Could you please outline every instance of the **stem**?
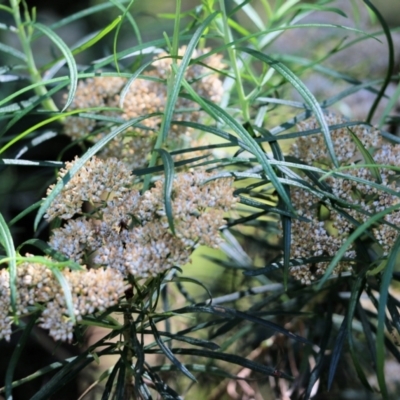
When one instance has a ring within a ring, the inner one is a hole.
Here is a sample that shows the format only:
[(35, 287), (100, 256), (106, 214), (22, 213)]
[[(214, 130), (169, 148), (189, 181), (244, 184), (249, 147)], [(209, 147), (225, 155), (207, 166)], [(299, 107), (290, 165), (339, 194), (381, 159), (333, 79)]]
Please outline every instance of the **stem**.
[[(249, 122), (250, 118), (248, 104), (244, 91), (239, 66), (237, 62), (237, 56), (235, 48), (231, 44), (228, 48), (228, 53), (235, 77), (238, 96), (244, 119), (244, 122)], [(220, 0), (219, 2), (222, 13), (222, 17), (224, 33), (224, 37), (225, 45), (233, 41), (233, 38), (229, 26), (225, 6), (225, 0)]]
[[(35, 64), (35, 62), (30, 44), (30, 37), (27, 35), (24, 24), (21, 19), (19, 4), (19, 0), (10, 0), (10, 4), (13, 11), (13, 14), (17, 30), (17, 34), (21, 43), (22, 48), (25, 55), (26, 56), (27, 68), (33, 83), (38, 83), (42, 82), (42, 78)], [(52, 99), (49, 97), (42, 100), (42, 106), (48, 111), (53, 111), (57, 112), (58, 109)], [(34, 89), (35, 93), (40, 97), (45, 97), (48, 93), (47, 89), (44, 85), (40, 85)]]
[(129, 309), (124, 313), (124, 323), (125, 329), (123, 330), (124, 342), (124, 346), (126, 350), (126, 354), (124, 362), (125, 366), (126, 364), (125, 375), (124, 392), (124, 396), (123, 400), (129, 400), (134, 399), (134, 390), (132, 369), (133, 361), (133, 355), (131, 341), (131, 324), (134, 324), (133, 319)]

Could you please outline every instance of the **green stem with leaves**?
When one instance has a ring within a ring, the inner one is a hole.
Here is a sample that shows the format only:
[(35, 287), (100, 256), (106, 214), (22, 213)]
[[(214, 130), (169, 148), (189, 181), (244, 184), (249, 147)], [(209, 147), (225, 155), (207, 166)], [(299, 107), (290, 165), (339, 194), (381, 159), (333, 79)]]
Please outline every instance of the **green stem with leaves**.
[[(31, 41), (30, 39), (32, 35), (28, 30), (32, 30), (31, 24), (32, 20), (27, 10), (25, 10), (25, 16), (26, 22), (23, 22), (21, 18), (20, 7), (20, 0), (10, 0), (10, 4), (13, 12), (13, 15), (16, 26), (18, 36), (24, 53), (26, 57), (27, 68), (33, 83), (38, 83), (42, 82), (42, 77), (37, 68), (35, 62), (31, 46)], [(42, 101), (42, 106), (48, 111), (58, 112), (58, 108), (49, 96)], [(47, 88), (43, 84), (34, 89), (36, 94), (40, 97), (46, 97), (47, 93)]]
[[(181, 0), (176, 0), (176, 10), (175, 14), (176, 16), (174, 26), (173, 39), (171, 52), (173, 56), (172, 61), (173, 65), (177, 65), (177, 60), (176, 56), (178, 55), (179, 43), (180, 18), (181, 12)], [(158, 152), (155, 150), (161, 148), (163, 144), (164, 139), (163, 134), (164, 130), (165, 118), (163, 118), (160, 129), (151, 157), (149, 164), (149, 168), (155, 166), (158, 156)], [(144, 192), (148, 189), (150, 182), (151, 176), (149, 174), (145, 176), (143, 185), (142, 192)], [(172, 68), (170, 77), (168, 79), (168, 88), (172, 87), (175, 77), (175, 70), (176, 69)]]
[[(248, 103), (245, 95), (241, 76), (241, 72), (237, 60), (237, 56), (235, 48), (230, 44), (227, 49), (229, 57), (233, 70), (235, 76), (237, 93), (238, 93), (239, 102), (243, 113), (244, 122), (250, 122), (250, 117)], [(225, 44), (232, 43), (233, 39), (231, 31), (229, 27), (228, 19), (225, 6), (225, 0), (219, 0), (222, 17)]]

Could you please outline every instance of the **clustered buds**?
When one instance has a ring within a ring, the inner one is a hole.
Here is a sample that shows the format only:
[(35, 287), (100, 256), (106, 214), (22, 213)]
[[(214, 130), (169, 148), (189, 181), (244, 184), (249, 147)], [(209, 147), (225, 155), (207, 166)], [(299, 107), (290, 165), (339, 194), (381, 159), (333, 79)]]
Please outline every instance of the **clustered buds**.
[[(80, 175), (75, 175), (67, 184), (48, 210), (47, 215), (50, 219), (58, 216), (69, 221), (62, 227), (54, 230), (49, 243), (52, 247), (74, 261), (81, 263), (86, 262), (84, 258), (90, 255), (92, 262), (97, 266), (103, 266), (119, 270), (124, 276), (131, 275), (142, 278), (156, 275), (169, 269), (173, 266), (187, 263), (194, 248), (201, 244), (217, 247), (221, 241), (218, 229), (224, 225), (223, 213), (232, 207), (236, 200), (233, 194), (231, 178), (212, 180), (213, 175), (202, 171), (177, 173), (173, 183), (172, 196), (172, 213), (174, 221), (175, 235), (170, 229), (164, 202), (164, 180), (157, 181), (153, 187), (142, 195), (135, 189), (129, 189), (125, 186), (132, 178), (130, 173), (121, 167), (120, 174), (113, 174), (108, 168), (114, 168), (119, 162), (112, 158), (103, 161), (95, 157), (90, 161), (91, 169), (83, 182)], [(81, 216), (70, 220), (72, 207), (77, 214), (82, 214), (84, 210), (78, 210), (76, 204), (82, 205), (84, 201), (88, 202), (93, 208), (89, 216)], [(99, 183), (94, 190), (88, 190), (87, 185), (98, 173), (111, 178), (105, 185)], [(69, 199), (71, 190), (74, 195), (73, 204), (65, 206), (64, 199)], [(63, 176), (74, 164), (69, 163), (66, 170), (61, 171)], [(122, 186), (117, 190), (113, 189), (119, 182)]]
[[(217, 248), (221, 241), (219, 230), (224, 224), (224, 212), (230, 210), (237, 200), (233, 197), (232, 178), (217, 179), (213, 174), (202, 171), (176, 173), (172, 190), (172, 213), (174, 220), (174, 233), (170, 228), (164, 201), (164, 179), (156, 180), (154, 187), (142, 194), (132, 187), (132, 175), (124, 163), (113, 158), (103, 160), (93, 157), (79, 169), (65, 185), (47, 210), (46, 218), (50, 220), (58, 217), (66, 221), (62, 227), (53, 230), (49, 243), (53, 249), (81, 265), (89, 264), (91, 269), (73, 270), (66, 268), (61, 271), (71, 290), (75, 316), (78, 322), (83, 316), (99, 311), (103, 311), (119, 302), (130, 285), (126, 284), (128, 278), (139, 279), (157, 275), (175, 266), (185, 265), (190, 260), (190, 256), (195, 247), (202, 244)], [(69, 318), (64, 294), (59, 283), (49, 268), (39, 263), (30, 263), (29, 259), (17, 267), (17, 305), (18, 315), (28, 315), (35, 306), (41, 310), (40, 326), (49, 330), (52, 337), (57, 340), (72, 340), (73, 321)], [(3, 268), (0, 272), (0, 338), (10, 339), (11, 330), (9, 272)], [(76, 159), (59, 172), (59, 180), (66, 177), (80, 158)], [(53, 189), (53, 185), (48, 190), (48, 196)]]
[[(292, 230), (291, 257), (296, 258), (325, 257), (330, 258), (334, 256), (355, 228), (354, 222), (362, 224), (375, 214), (399, 202), (399, 197), (389, 191), (397, 191), (396, 171), (382, 167), (357, 167), (357, 164), (370, 164), (364, 158), (352, 135), (355, 135), (372, 156), (375, 163), (388, 166), (399, 166), (400, 145), (384, 142), (378, 130), (364, 125), (345, 127), (345, 121), (339, 117), (331, 115), (325, 117), (329, 125), (343, 126), (330, 132), (336, 155), (341, 166), (355, 166), (342, 172), (348, 175), (347, 179), (330, 175), (324, 182), (330, 187), (331, 193), (342, 201), (341, 208), (332, 207), (310, 191), (297, 187), (292, 189), (291, 194), (293, 205), (300, 215), (308, 220), (293, 219)], [(324, 137), (320, 134), (299, 137), (292, 147), (290, 154), (310, 165), (329, 170), (333, 168), (327, 152)], [(381, 222), (373, 227), (373, 233), (382, 250), (382, 256), (387, 256), (399, 234), (395, 226), (400, 226), (400, 211), (395, 211), (386, 215)], [(313, 265), (299, 265), (291, 268), (291, 274), (306, 285), (325, 273), (328, 262), (317, 262)], [(357, 255), (355, 244), (344, 255), (344, 259), (337, 266), (333, 273), (338, 274), (344, 270), (351, 270)], [(311, 130), (320, 127), (315, 119), (310, 119), (298, 125), (301, 131)], [(381, 178), (380, 189), (368, 183), (376, 181), (377, 172)], [(304, 177), (305, 181), (312, 184), (310, 178)]]
[[(124, 96), (121, 112), (115, 111), (103, 111), (100, 115), (127, 120), (131, 120), (138, 117), (146, 117), (136, 126), (119, 135), (100, 151), (99, 158), (115, 157), (129, 165), (132, 169), (144, 167), (147, 161), (147, 157), (151, 151), (162, 121), (162, 115), (149, 115), (156, 113), (163, 113), (167, 99), (167, 80), (171, 74), (172, 58), (168, 53), (161, 53), (153, 60), (153, 69), (136, 78), (130, 85)], [(79, 82), (74, 100), (70, 109), (82, 109), (96, 107), (109, 107), (120, 108), (120, 94), (124, 86), (128, 83), (128, 79), (120, 77), (96, 77)], [(198, 95), (218, 103), (221, 99), (223, 92), (222, 83), (216, 70), (220, 70), (225, 67), (221, 60), (221, 55), (213, 54), (204, 59), (198, 64), (189, 65), (184, 77)], [(64, 123), (64, 132), (73, 139), (78, 140), (86, 139), (93, 142), (100, 140), (107, 133), (107, 129), (94, 119), (78, 117), (68, 117)], [(176, 104), (173, 119), (177, 121), (199, 122), (204, 115), (199, 109), (199, 105), (186, 97), (179, 97)], [(199, 138), (188, 127), (173, 124), (168, 134), (168, 146), (175, 148), (183, 146), (195, 147)], [(192, 54), (192, 60), (207, 53), (211, 49), (195, 50)], [(184, 55), (187, 47), (182, 47), (179, 51), (179, 57)], [(179, 58), (177, 65), (181, 64)]]
[[(68, 313), (65, 295), (61, 286), (51, 269), (45, 265), (35, 262), (30, 262), (28, 256), (26, 261), (17, 266), (17, 275), (16, 282), (17, 296), (16, 300), (17, 316), (21, 317), (29, 314), (34, 311), (41, 310), (41, 314), (39, 318), (39, 326), (49, 330), (49, 334), (56, 340), (71, 341), (73, 333), (73, 322)], [(84, 265), (81, 270), (71, 270), (65, 267), (61, 272), (71, 291), (73, 311), (77, 321), (81, 320), (83, 316), (99, 311), (103, 311), (117, 303), (129, 286), (125, 283), (122, 275), (117, 271), (109, 269), (87, 269)], [(9, 273), (8, 269), (1, 269), (0, 274), (0, 338), (10, 339), (12, 319), (10, 315), (11, 302), (10, 298)]]

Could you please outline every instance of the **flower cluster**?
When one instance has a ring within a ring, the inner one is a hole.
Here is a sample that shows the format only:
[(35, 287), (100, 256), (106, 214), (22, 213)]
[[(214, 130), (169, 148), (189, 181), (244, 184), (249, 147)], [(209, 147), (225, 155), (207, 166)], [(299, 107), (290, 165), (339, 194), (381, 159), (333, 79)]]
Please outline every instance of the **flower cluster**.
[[(155, 113), (163, 112), (167, 99), (167, 87), (166, 82), (171, 72), (172, 61), (171, 56), (166, 53), (161, 53), (154, 62), (152, 70), (134, 80), (130, 85), (123, 100), (122, 113), (108, 111), (102, 115), (114, 117), (121, 117), (125, 121)], [(139, 168), (146, 165), (146, 158), (151, 150), (161, 123), (162, 117), (158, 115), (148, 117), (113, 140), (99, 154), (102, 158), (115, 157), (125, 162), (132, 168)], [(95, 77), (84, 81), (80, 81), (71, 108), (76, 109), (94, 107), (119, 107), (120, 101), (120, 92), (127, 83), (127, 79), (119, 77)], [(188, 67), (185, 74), (185, 78), (198, 95), (216, 102), (221, 101), (223, 91), (222, 83), (215, 71), (224, 68), (220, 55), (211, 55), (198, 64), (193, 64)], [(68, 117), (64, 123), (64, 130), (66, 134), (76, 140), (84, 138), (93, 141), (99, 141), (108, 131), (93, 119), (78, 117)], [(173, 120), (198, 122), (202, 115), (198, 110), (199, 106), (193, 101), (183, 97), (179, 97), (175, 109)], [(186, 126), (172, 125), (169, 132), (168, 145), (174, 148), (198, 139)], [(192, 55), (193, 59), (207, 53), (211, 49), (195, 50)], [(179, 49), (179, 57), (185, 53), (186, 47)]]
[[(59, 283), (51, 270), (45, 265), (34, 262), (29, 262), (29, 256), (28, 260), (18, 265), (16, 284), (17, 293), (16, 306), (18, 316), (28, 315), (39, 308), (42, 312), (38, 324), (43, 328), (49, 330), (50, 335), (56, 340), (71, 341), (73, 333), (73, 322), (68, 314), (65, 296)], [(67, 268), (60, 271), (71, 289), (73, 310), (77, 321), (81, 320), (83, 316), (99, 311), (103, 311), (119, 302), (120, 298), (128, 288), (121, 274), (117, 271), (109, 269), (88, 269), (84, 266), (82, 270), (71, 270)], [(12, 319), (10, 315), (10, 299), (9, 274), (8, 269), (1, 269), (0, 274), (0, 338), (10, 339)]]
[[(221, 243), (219, 228), (224, 225), (223, 213), (231, 208), (235, 202), (231, 178), (213, 180), (213, 175), (205, 172), (189, 172), (176, 174), (173, 184), (172, 195), (172, 213), (174, 220), (175, 235), (170, 229), (164, 202), (164, 180), (157, 181), (153, 188), (141, 195), (136, 189), (128, 189), (125, 185), (131, 178), (130, 173), (121, 168), (121, 175), (110, 173), (109, 168), (113, 169), (118, 161), (114, 159), (101, 160), (94, 157), (89, 163), (93, 168), (85, 168), (86, 179), (82, 182), (81, 175), (74, 175), (48, 210), (47, 217), (51, 219), (57, 216), (68, 220), (64, 226), (54, 230), (50, 242), (51, 246), (71, 259), (80, 263), (90, 260), (95, 266), (104, 266), (119, 270), (124, 276), (131, 275), (141, 278), (156, 275), (176, 265), (183, 265), (189, 261), (191, 253), (196, 246), (201, 244), (216, 247)], [(70, 219), (72, 213), (83, 214), (82, 210), (65, 203), (71, 198), (70, 191), (74, 196), (73, 205), (81, 204), (86, 201), (93, 205), (90, 215)], [(98, 184), (99, 188), (92, 191), (87, 189), (87, 182), (92, 182), (97, 174), (103, 174), (111, 179), (106, 185)], [(69, 163), (66, 169), (61, 172), (63, 176), (75, 163)]]
[[(81, 211), (84, 202), (90, 202), (92, 205), (102, 203), (103, 195), (113, 193), (113, 196), (119, 197), (127, 191), (132, 181), (131, 173), (127, 166), (123, 163), (114, 158), (107, 159), (107, 168), (102, 169), (104, 162), (94, 157), (82, 166), (74, 176), (64, 187), (62, 192), (56, 197), (51, 206), (47, 211), (46, 218), (51, 219), (58, 216), (64, 219), (70, 219), (75, 214)], [(78, 159), (77, 157), (74, 162), (66, 162), (66, 168), (59, 171), (58, 177), (58, 181), (64, 178)], [(47, 189), (47, 196), (54, 189), (55, 183)]]
[[(54, 249), (81, 265), (90, 263), (91, 269), (73, 270), (65, 267), (61, 272), (71, 291), (74, 314), (78, 322), (86, 315), (106, 309), (118, 303), (130, 285), (126, 284), (127, 277), (142, 278), (159, 274), (175, 266), (187, 263), (194, 248), (200, 244), (216, 247), (221, 241), (219, 229), (224, 223), (223, 212), (230, 210), (235, 202), (231, 178), (217, 180), (212, 174), (202, 171), (176, 174), (172, 190), (172, 212), (174, 219), (174, 233), (170, 228), (164, 202), (164, 183), (162, 179), (155, 182), (153, 188), (143, 194), (132, 188), (132, 174), (124, 163), (113, 158), (103, 160), (93, 157), (74, 174), (51, 204), (45, 217), (50, 220), (59, 217), (66, 221), (62, 227), (54, 230), (49, 243)], [(72, 340), (74, 321), (69, 317), (64, 293), (52, 270), (45, 265), (29, 259), (18, 265), (16, 285), (18, 295), (16, 300), (17, 316), (23, 316), (39, 309), (41, 313), (39, 320), (40, 326), (50, 331), (50, 335), (56, 340)], [(8, 269), (1, 269), (0, 274), (0, 338), (10, 339), (12, 319), (11, 314), (9, 275)], [(58, 179), (65, 179), (78, 162), (77, 158), (60, 171)], [(49, 194), (55, 185), (47, 189)]]
[[(338, 116), (328, 115), (326, 119), (329, 125), (343, 125), (331, 131), (331, 137), (340, 165), (354, 167), (344, 170), (345, 177), (330, 176), (325, 181), (332, 195), (341, 200), (341, 208), (335, 207), (328, 202), (321, 203), (321, 197), (304, 189), (294, 187), (291, 193), (294, 206), (305, 220), (293, 220), (291, 253), (294, 258), (333, 257), (355, 228), (355, 221), (362, 224), (375, 214), (399, 202), (398, 196), (393, 193), (396, 189), (396, 172), (390, 169), (381, 167), (358, 167), (357, 164), (368, 164), (354, 138), (354, 134), (372, 157), (375, 164), (399, 166), (400, 145), (384, 142), (378, 130), (362, 125), (352, 126), (346, 129), (344, 120)], [(326, 150), (324, 138), (319, 134), (317, 135), (300, 137), (291, 148), (291, 154), (307, 164), (323, 168), (333, 168)], [(387, 256), (399, 233), (395, 227), (400, 225), (400, 211), (394, 211), (384, 217), (380, 224), (376, 224), (373, 229), (374, 236), (381, 247), (383, 256)], [(309, 283), (325, 272), (328, 262), (316, 262), (313, 266), (303, 265), (292, 267), (291, 274), (304, 283)], [(354, 245), (344, 254), (344, 259), (338, 265), (334, 273), (339, 273), (344, 270), (353, 268), (351, 260), (356, 258), (356, 250)], [(317, 128), (318, 124), (314, 118), (299, 124), (299, 130), (304, 131)], [(372, 186), (370, 182), (375, 183), (379, 175), (380, 187)], [(312, 184), (311, 180), (305, 177), (305, 180)]]

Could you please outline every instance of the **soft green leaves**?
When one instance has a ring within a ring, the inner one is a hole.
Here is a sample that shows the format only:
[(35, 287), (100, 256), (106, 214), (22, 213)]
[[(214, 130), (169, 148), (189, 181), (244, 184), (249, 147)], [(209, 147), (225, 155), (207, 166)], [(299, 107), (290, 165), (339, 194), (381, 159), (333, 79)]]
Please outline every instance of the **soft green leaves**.
[(150, 321), (150, 325), (155, 339), (158, 345), (167, 358), (183, 373), (190, 379), (195, 382), (197, 382), (196, 378), (193, 375), (175, 356), (171, 350), (166, 346), (161, 338), (153, 321), (151, 319)]
[(16, 284), (17, 273), (16, 268), (16, 254), (15, 250), (12, 236), (6, 222), (0, 212), (0, 242), (3, 247), (4, 248), (9, 259), (9, 272), (10, 284), (11, 300), (11, 304), (14, 314), (16, 313), (16, 301), (17, 297)]
[(170, 154), (166, 150), (162, 149), (155, 149), (160, 155), (162, 159), (164, 166), (164, 173), (165, 177), (164, 186), (164, 199), (165, 209), (168, 221), (168, 223), (172, 233), (175, 234), (174, 224), (173, 219), (173, 214), (171, 201), (171, 197), (173, 188), (174, 174), (174, 162)]
[(287, 67), (282, 63), (261, 52), (248, 48), (240, 47), (237, 49), (249, 54), (270, 66), (283, 76), (299, 93), (303, 98), (305, 102), (313, 112), (321, 127), (321, 130), (324, 136), (326, 145), (334, 166), (338, 167), (339, 165), (334, 149), (328, 126), (321, 108), (314, 96), (300, 79)]
[(8, 54), (25, 62), (26, 62), (26, 58), (25, 54), (18, 50), (10, 46), (0, 43), (0, 51)]
[[(350, 132), (352, 139), (355, 143), (358, 149), (361, 153), (364, 159), (365, 163), (365, 164), (376, 165), (376, 164), (372, 156), (362, 143), (355, 133), (349, 128), (348, 129), (349, 133)], [(382, 183), (382, 178), (378, 167), (370, 167), (371, 174), (372, 174), (378, 183)]]
[(217, 14), (217, 12), (212, 13), (214, 14), (209, 15), (203, 23), (199, 27), (193, 35), (190, 41), (187, 46), (184, 56), (182, 58), (181, 62), (172, 82), (171, 88), (168, 93), (166, 106), (165, 106), (163, 123), (162, 124), (162, 129), (160, 133), (163, 143), (167, 137), (168, 131), (169, 130), (175, 108), (176, 103), (184, 77), (184, 75), (189, 64), (193, 52), (204, 31)]
[(331, 274), (337, 264), (341, 259), (352, 244), (368, 229), (373, 225), (378, 222), (386, 215), (398, 210), (400, 208), (400, 204), (396, 204), (374, 215), (365, 222), (357, 227), (349, 236), (346, 241), (338, 251), (333, 258), (326, 270), (324, 275), (318, 284), (316, 289), (320, 289), (327, 280)]
[(378, 323), (376, 340), (377, 372), (378, 383), (384, 400), (389, 398), (385, 380), (385, 373), (384, 369), (385, 359), (385, 346), (384, 342), (385, 336), (385, 329), (386, 307), (388, 299), (389, 289), (391, 282), (394, 269), (397, 263), (398, 257), (400, 250), (400, 236), (398, 236), (394, 244), (390, 254), (384, 271), (382, 275), (379, 297), (378, 318)]
[(111, 23), (104, 28), (94, 36), (84, 43), (79, 46), (72, 51), (72, 54), (75, 55), (80, 53), (91, 47), (99, 41), (116, 27), (121, 21), (122, 20), (122, 16), (118, 16), (118, 17), (114, 19)]
[(69, 74), (70, 82), (70, 87), (67, 100), (64, 106), (63, 111), (67, 109), (71, 104), (75, 95), (76, 90), (77, 86), (78, 75), (76, 63), (72, 53), (70, 49), (60, 37), (52, 30), (46, 26), (39, 23), (35, 23), (34, 25), (36, 29), (37, 29), (46, 35), (59, 49), (62, 53), (66, 60), (69, 68), (70, 76)]
[(208, 105), (219, 118), (225, 122), (227, 126), (233, 130), (247, 146), (248, 148), (255, 156), (273, 185), (282, 199), (291, 211), (295, 213), (289, 197), (284, 187), (278, 179), (274, 170), (271, 165), (267, 156), (258, 143), (254, 140), (246, 129), (224, 110), (222, 108), (211, 102), (207, 101)]

